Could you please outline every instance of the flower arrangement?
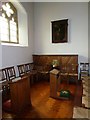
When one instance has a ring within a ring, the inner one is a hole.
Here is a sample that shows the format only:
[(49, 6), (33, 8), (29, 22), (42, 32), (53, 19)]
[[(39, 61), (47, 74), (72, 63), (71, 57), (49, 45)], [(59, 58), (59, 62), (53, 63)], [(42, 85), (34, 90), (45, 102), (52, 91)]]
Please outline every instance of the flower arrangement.
[(59, 61), (55, 59), (52, 61), (52, 66), (55, 67), (59, 66)]

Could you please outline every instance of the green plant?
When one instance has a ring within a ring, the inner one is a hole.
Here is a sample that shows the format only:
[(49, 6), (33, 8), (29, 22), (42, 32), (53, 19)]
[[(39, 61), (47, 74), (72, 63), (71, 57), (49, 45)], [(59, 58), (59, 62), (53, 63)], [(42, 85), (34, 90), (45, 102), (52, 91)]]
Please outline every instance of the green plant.
[(54, 67), (59, 66), (59, 61), (55, 59), (52, 61), (53, 68)]

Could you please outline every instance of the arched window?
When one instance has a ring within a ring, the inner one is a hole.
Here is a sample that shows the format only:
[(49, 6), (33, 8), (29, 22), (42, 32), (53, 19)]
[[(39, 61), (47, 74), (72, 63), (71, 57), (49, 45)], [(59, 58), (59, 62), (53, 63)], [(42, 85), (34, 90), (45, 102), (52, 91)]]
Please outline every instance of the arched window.
[(0, 39), (2, 42), (6, 42), (9, 43), (7, 42), (12, 43), (19, 43), (18, 37), (19, 39), (18, 34), (18, 25), (17, 10), (16, 9), (11, 2), (3, 2), (2, 5), (2, 10), (1, 8), (2, 15), (0, 17)]

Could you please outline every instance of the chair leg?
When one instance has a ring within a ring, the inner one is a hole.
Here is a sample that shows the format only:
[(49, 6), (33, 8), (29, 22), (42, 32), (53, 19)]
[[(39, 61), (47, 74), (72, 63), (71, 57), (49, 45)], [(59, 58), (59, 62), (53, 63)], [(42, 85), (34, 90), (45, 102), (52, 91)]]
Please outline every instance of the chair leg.
[(33, 79), (33, 75), (31, 75), (30, 80), (30, 81), (31, 86), (34, 82)]
[(36, 76), (36, 82), (38, 82), (38, 73), (34, 76)]
[(79, 75), (79, 80), (81, 80), (81, 72)]

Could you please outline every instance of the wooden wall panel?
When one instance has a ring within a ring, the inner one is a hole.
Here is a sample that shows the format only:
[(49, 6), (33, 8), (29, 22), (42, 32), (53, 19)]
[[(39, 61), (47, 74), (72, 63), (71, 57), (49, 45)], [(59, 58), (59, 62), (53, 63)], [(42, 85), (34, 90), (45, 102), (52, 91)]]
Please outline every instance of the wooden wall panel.
[(65, 73), (65, 70), (68, 74), (70, 79), (71, 77), (72, 79), (72, 75), (75, 79), (76, 80), (78, 80), (78, 55), (33, 55), (33, 61), (36, 66), (39, 65), (45, 66), (46, 65), (51, 66), (48, 68), (48, 72), (49, 71), (53, 69), (52, 62), (54, 59), (58, 60), (60, 64), (60, 65), (56, 67), (56, 68), (60, 70), (60, 71), (62, 74), (64, 70)]
[(63, 56), (62, 56), (61, 60), (62, 58), (61, 62), (62, 60), (62, 64), (78, 64), (78, 56), (77, 55), (69, 56), (71, 55), (66, 56), (67, 55)]
[(54, 59), (56, 59), (60, 62), (61, 66), (63, 64), (78, 64), (78, 55), (33, 55), (33, 60), (34, 64), (39, 65), (46, 65), (44, 64), (49, 65), (50, 65)]

